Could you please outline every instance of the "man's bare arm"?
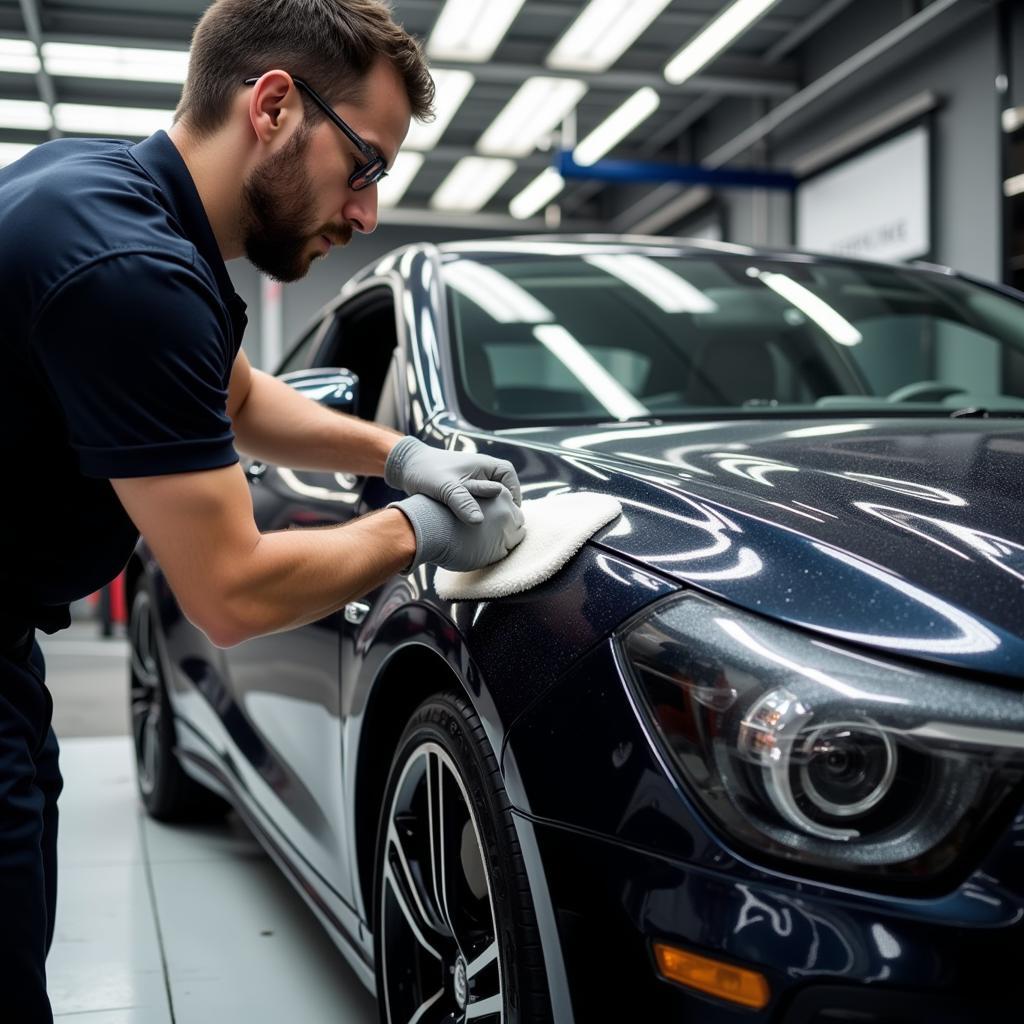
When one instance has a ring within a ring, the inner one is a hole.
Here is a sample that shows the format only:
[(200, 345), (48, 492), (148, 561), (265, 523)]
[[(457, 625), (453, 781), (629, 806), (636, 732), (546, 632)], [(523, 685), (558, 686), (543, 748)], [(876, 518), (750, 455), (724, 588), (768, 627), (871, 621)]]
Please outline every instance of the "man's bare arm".
[(254, 521), (251, 497), (242, 469), (237, 465), (216, 470), (154, 477), (112, 480), (112, 485), (127, 512), (156, 555), (186, 617), (220, 647), (230, 647), (250, 638), (314, 622), (371, 590), (410, 564), (416, 553), (416, 538), (408, 520), (399, 509), (388, 509), (337, 528), (291, 530), (261, 535)]
[(392, 430), (323, 407), (270, 375), (251, 367), (244, 353), (240, 352), (236, 360), (229, 387), (228, 413), (232, 421), (238, 449), (246, 454), (272, 464), (298, 469), (382, 476), (387, 456), (401, 435)]

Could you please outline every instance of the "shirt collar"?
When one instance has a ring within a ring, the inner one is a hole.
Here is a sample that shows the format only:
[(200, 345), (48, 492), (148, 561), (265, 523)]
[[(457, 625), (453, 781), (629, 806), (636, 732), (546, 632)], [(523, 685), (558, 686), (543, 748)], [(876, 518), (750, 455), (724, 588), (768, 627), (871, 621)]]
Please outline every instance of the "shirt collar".
[(131, 147), (130, 151), (135, 159), (166, 195), (171, 210), (186, 237), (195, 245), (200, 255), (211, 268), (215, 276), (224, 302), (230, 306), (245, 305), (236, 294), (200, 196), (187, 166), (173, 142), (165, 131), (160, 130), (145, 140)]

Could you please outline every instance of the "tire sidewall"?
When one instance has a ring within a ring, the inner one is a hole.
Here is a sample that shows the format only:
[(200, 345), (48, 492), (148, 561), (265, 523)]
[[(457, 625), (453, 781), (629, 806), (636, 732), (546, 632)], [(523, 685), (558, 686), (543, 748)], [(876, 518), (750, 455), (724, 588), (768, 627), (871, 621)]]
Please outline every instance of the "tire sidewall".
[(501, 975), (505, 999), (504, 1024), (525, 1024), (547, 1019), (546, 1015), (524, 1014), (523, 987), (518, 950), (537, 931), (531, 908), (526, 914), (514, 898), (510, 881), (522, 871), (521, 856), (503, 837), (507, 829), (513, 829), (509, 807), (493, 751), (484, 739), (479, 717), (463, 697), (441, 693), (428, 699), (415, 710), (396, 748), (385, 791), (377, 837), (374, 868), (375, 961), (377, 968), (377, 991), (381, 1022), (386, 1022), (380, 916), (382, 893), (382, 871), (388, 824), (397, 785), (411, 756), (425, 743), (434, 742), (445, 751), (456, 768), (474, 816), (485, 861), (498, 938)]

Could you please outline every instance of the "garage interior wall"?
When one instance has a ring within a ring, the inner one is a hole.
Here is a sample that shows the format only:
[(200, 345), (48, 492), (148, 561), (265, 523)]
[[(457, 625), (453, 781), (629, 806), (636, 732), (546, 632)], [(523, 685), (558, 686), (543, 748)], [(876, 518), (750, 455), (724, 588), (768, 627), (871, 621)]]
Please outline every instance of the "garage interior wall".
[[(1001, 234), (1000, 101), (995, 88), (998, 48), (996, 5), (963, 0), (934, 26), (912, 37), (793, 118), (735, 164), (787, 169), (799, 158), (920, 93), (931, 90), (942, 104), (933, 115), (933, 260), (993, 280), (1001, 279)], [(801, 70), (804, 85), (811, 82), (901, 23), (916, 5), (885, 0), (857, 0), (791, 55)], [(716, 197), (722, 211), (728, 242), (785, 247), (792, 245), (791, 198), (784, 193), (755, 190), (721, 190)], [(691, 145), (680, 144), (681, 155), (690, 148), (698, 161), (738, 135), (769, 110), (763, 100), (735, 99), (721, 102), (692, 128)], [(613, 217), (625, 211), (643, 193), (630, 188), (614, 198)], [(670, 226), (664, 233), (684, 233), (699, 215)]]

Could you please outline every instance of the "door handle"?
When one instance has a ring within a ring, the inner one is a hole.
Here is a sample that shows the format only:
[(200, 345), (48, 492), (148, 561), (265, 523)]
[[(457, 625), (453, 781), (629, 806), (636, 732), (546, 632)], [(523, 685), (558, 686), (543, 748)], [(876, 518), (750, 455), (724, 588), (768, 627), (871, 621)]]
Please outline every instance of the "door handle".
[(370, 610), (370, 604), (359, 601), (354, 601), (345, 605), (344, 612), (345, 621), (351, 625), (357, 626), (362, 624), (366, 618)]

